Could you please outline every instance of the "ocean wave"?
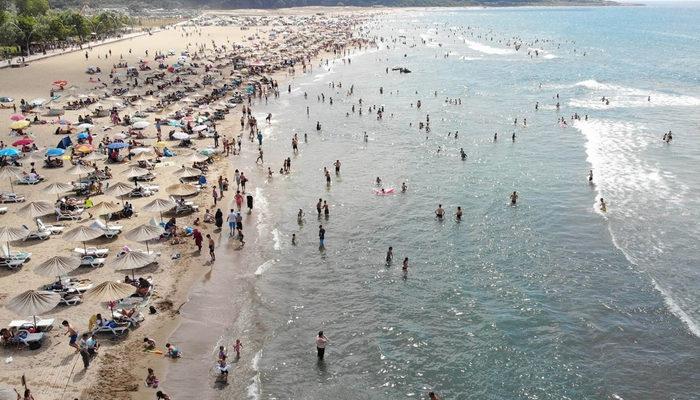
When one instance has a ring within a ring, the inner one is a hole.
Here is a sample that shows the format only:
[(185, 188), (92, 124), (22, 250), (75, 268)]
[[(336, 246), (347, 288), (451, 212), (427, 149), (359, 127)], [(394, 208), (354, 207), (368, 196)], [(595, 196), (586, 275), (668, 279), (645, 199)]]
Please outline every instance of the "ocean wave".
[(265, 262), (259, 266), (256, 270), (254, 274), (257, 276), (261, 276), (262, 275), (273, 266), (276, 262), (276, 260), (272, 259), (270, 259)]
[(486, 45), (481, 43), (468, 40), (465, 40), (465, 44), (471, 49), (478, 52), (486, 54), (495, 55), (510, 55), (515, 53), (515, 50), (511, 49), (506, 49), (498, 48)]
[[(626, 219), (636, 219), (640, 225), (647, 227), (645, 203), (638, 201), (642, 198), (647, 198), (646, 203), (664, 204), (668, 207), (682, 207), (684, 195), (688, 190), (687, 186), (675, 180), (674, 176), (643, 160), (637, 154), (653, 141), (661, 140), (647, 134), (645, 126), (635, 123), (605, 120), (590, 120), (588, 121), (577, 121), (572, 125), (585, 136), (587, 160), (594, 172), (594, 179), (596, 192), (594, 210), (606, 219), (619, 217), (619, 221), (609, 221), (608, 228), (612, 242), (632, 265), (644, 268), (653, 253), (663, 253), (664, 243), (647, 243), (644, 233), (637, 237), (634, 232), (626, 235), (623, 228), (612, 227)], [(660, 293), (669, 311), (683, 322), (694, 335), (700, 337), (700, 329), (697, 324), (678, 304), (669, 291), (663, 289), (653, 278), (654, 270), (647, 271), (655, 289)], [(609, 206), (606, 214), (599, 210), (598, 203), (603, 196)], [(642, 244), (637, 251), (630, 243)], [(623, 233), (620, 240), (617, 233), (618, 229)]]
[[(569, 106), (583, 108), (596, 109), (643, 107), (672, 106), (700, 106), (700, 98), (686, 95), (670, 94), (652, 90), (647, 90), (612, 84), (603, 83), (595, 80), (586, 80), (575, 83), (573, 86), (583, 88), (593, 92), (593, 95), (581, 98), (577, 98), (569, 100)], [(607, 105), (600, 100), (604, 96), (610, 99), (610, 103)]]
[(261, 395), (260, 380), (259, 366), (259, 362), (262, 356), (262, 350), (259, 350), (255, 355), (251, 363), (251, 367), (255, 374), (252, 379), (251, 378), (252, 382), (247, 388), (248, 399), (258, 400)]

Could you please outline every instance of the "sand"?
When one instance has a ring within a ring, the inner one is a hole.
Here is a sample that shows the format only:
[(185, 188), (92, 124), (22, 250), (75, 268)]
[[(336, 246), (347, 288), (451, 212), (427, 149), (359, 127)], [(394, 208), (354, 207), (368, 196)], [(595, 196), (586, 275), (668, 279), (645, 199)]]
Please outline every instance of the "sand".
[[(68, 344), (68, 339), (60, 325), (62, 320), (68, 320), (81, 332), (86, 331), (89, 317), (97, 313), (110, 313), (104, 304), (86, 301), (76, 306), (60, 306), (44, 314), (43, 318), (55, 318), (54, 328), (47, 333), (47, 339), (39, 350), (20, 350), (9, 347), (1, 349), (5, 365), (0, 374), (0, 384), (21, 389), (20, 379), (23, 374), (36, 399), (106, 399), (155, 398), (154, 390), (145, 388), (143, 383), (147, 366), (154, 367), (158, 376), (164, 375), (167, 364), (162, 357), (140, 351), (143, 337), (155, 338), (161, 347), (178, 325), (177, 310), (186, 301), (189, 288), (209, 271), (207, 250), (199, 254), (190, 237), (185, 243), (171, 246), (163, 242), (152, 244), (150, 248), (162, 252), (157, 266), (139, 270), (139, 275), (153, 277), (157, 289), (150, 302), (160, 311), (155, 315), (147, 315), (144, 321), (124, 339), (111, 340), (108, 335), (100, 335), (101, 350), (89, 369), (84, 370), (79, 356)], [(27, 68), (0, 69), (0, 95), (29, 100), (38, 97), (48, 98), (52, 82), (60, 79), (67, 80), (76, 89), (64, 91), (63, 95), (87, 93), (95, 86), (84, 72), (87, 66), (98, 66), (106, 73), (121, 57), (132, 65), (145, 56), (145, 50), (154, 51), (183, 50), (186, 43), (190, 43), (192, 48), (214, 40), (220, 43), (228, 41), (239, 43), (247, 37), (267, 32), (271, 26), (258, 26), (245, 30), (233, 27), (208, 26), (189, 37), (183, 37), (181, 27), (167, 29), (156, 33), (32, 62)], [(67, 255), (81, 244), (65, 241), (58, 235), (49, 239), (12, 243), (13, 249), (32, 252), (32, 260), (19, 270), (0, 269), (0, 305), (24, 291), (37, 288), (52, 281), (33, 272), (35, 266), (54, 255)], [(153, 170), (161, 190), (156, 196), (130, 199), (138, 213), (135, 217), (117, 221), (127, 231), (157, 216), (140, 210), (142, 206), (156, 198), (167, 198), (164, 188), (178, 181), (171, 173), (181, 166), (177, 159), (166, 159)], [(15, 192), (27, 196), (27, 202), (41, 200), (54, 202), (55, 198), (39, 190), (52, 182), (69, 182), (77, 177), (64, 174), (67, 167), (56, 169), (39, 168), (42, 162), (38, 160), (37, 169), (47, 180), (35, 186), (15, 186)], [(102, 268), (79, 268), (70, 276), (89, 279), (95, 284), (108, 280), (121, 280), (125, 274), (113, 270), (108, 263)], [(62, 136), (52, 134), (57, 124), (31, 125), (28, 130), (40, 148), (54, 147)], [(200, 208), (200, 213), (178, 218), (178, 225), (188, 225), (207, 208), (214, 208), (210, 187), (192, 199)], [(208, 182), (213, 183), (220, 174), (232, 180), (233, 163), (224, 157), (216, 157), (208, 173)], [(14, 214), (23, 204), (5, 204), (10, 210), (0, 217), (0, 224), (7, 226), (34, 225), (32, 221)], [(125, 243), (138, 249), (144, 246), (122, 238), (110, 239), (100, 238), (87, 244), (110, 248), (110, 260)], [(217, 123), (217, 129), (224, 137), (238, 135), (240, 112), (232, 112), (225, 120)], [(112, 125), (103, 117), (93, 131), (96, 144), (105, 136), (120, 131), (120, 127), (104, 132), (101, 128)], [(123, 172), (130, 164), (110, 164), (114, 177), (110, 183), (127, 182)], [(299, 10), (282, 10), (283, 15), (306, 14), (339, 10), (311, 8)], [(26, 316), (19, 316), (0, 306), (0, 324)], [(82, 221), (59, 222), (68, 230), (79, 225), (88, 225), (90, 221), (85, 214)], [(9, 125), (12, 109), (1, 109), (0, 123)], [(212, 225), (199, 226), (203, 234), (212, 233), (219, 241), (219, 234)], [(66, 111), (65, 118), (74, 122), (79, 114), (86, 114), (84, 110)], [(9, 144), (18, 138), (4, 130), (1, 140)], [(116, 200), (107, 195), (93, 196), (94, 203)], [(212, 146), (211, 138), (195, 142), (197, 147)], [(275, 75), (281, 86), (286, 74), (283, 70)], [(233, 198), (230, 190), (223, 201), (224, 205)], [(43, 217), (46, 222), (55, 223), (53, 215)], [(22, 168), (29, 171), (29, 161), (24, 159)], [(2, 191), (10, 190), (7, 182), (2, 182)], [(152, 139), (155, 135), (155, 129), (146, 130)], [(174, 253), (182, 254), (178, 260), (170, 259)], [(245, 168), (239, 160), (234, 161), (237, 168)], [(257, 13), (270, 15), (266, 10)], [(113, 55), (107, 58), (110, 49)]]

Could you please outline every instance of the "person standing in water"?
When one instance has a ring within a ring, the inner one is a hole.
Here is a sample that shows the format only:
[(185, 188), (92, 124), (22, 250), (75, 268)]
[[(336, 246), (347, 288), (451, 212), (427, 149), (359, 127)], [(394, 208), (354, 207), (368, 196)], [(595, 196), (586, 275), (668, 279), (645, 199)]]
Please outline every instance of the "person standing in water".
[(516, 191), (512, 191), (514, 192), (510, 195), (511, 203), (512, 206), (516, 205), (518, 197), (518, 195)]
[(600, 204), (599, 206), (601, 211), (603, 212), (607, 212), (607, 205), (603, 198), (601, 196), (600, 200)]
[(405, 193), (407, 190), (407, 186), (405, 182), (402, 183), (402, 187), (401, 189), (402, 193)]
[(404, 277), (406, 277), (408, 270), (408, 264), (409, 260), (408, 257), (405, 257), (402, 264), (402, 269)]
[(593, 181), (593, 174), (592, 170), (589, 170), (588, 179), (589, 183), (592, 183)]
[(458, 206), (455, 215), (457, 221), (461, 221), (462, 219), (462, 210), (460, 206)]
[(435, 214), (438, 219), (441, 220), (444, 216), (444, 209), (443, 209), (441, 204), (440, 203), (438, 207), (435, 211)]
[(339, 160), (335, 160), (337, 161), (333, 164), (335, 168), (335, 172), (337, 176), (338, 175), (340, 174), (341, 162)]
[(315, 342), (317, 350), (317, 356), (319, 360), (323, 360), (324, 358), (325, 352), (325, 348), (329, 340), (324, 334), (323, 331), (319, 331), (317, 337), (315, 338)]
[(323, 225), (319, 225), (319, 246), (323, 248), (324, 246), (325, 248), (325, 235), (326, 231), (323, 227)]
[(390, 246), (388, 249), (386, 256), (386, 265), (390, 265), (393, 259), (393, 247)]

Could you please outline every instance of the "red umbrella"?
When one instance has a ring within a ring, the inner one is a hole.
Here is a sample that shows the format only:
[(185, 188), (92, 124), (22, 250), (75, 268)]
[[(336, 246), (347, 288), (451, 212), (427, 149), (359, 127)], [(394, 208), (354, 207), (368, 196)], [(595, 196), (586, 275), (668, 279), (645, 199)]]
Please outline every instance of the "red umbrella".
[(12, 114), (10, 117), (10, 119), (14, 121), (18, 121), (25, 120), (26, 118), (24, 115), (20, 114)]
[(68, 83), (68, 81), (66, 80), (57, 80), (53, 82), (53, 85), (57, 86), (61, 86), (62, 87), (67, 85)]
[(27, 138), (23, 138), (23, 139), (18, 140), (13, 143), (12, 142), (12, 146), (24, 146), (32, 144), (34, 141), (31, 139)]

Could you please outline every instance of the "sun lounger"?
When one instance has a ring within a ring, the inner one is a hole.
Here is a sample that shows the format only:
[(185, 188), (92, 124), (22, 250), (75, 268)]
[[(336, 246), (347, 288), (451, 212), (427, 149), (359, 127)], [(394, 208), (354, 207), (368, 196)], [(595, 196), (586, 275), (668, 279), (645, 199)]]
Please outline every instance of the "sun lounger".
[(18, 184), (34, 185), (39, 183), (43, 181), (44, 179), (45, 178), (41, 177), (21, 176), (17, 181)]
[(7, 248), (7, 243), (2, 243), (0, 246), (0, 258), (4, 259), (15, 260), (20, 260), (25, 262), (31, 258), (32, 253), (21, 251), (9, 251), (8, 246)]
[(6, 267), (12, 270), (22, 267), (25, 262), (24, 260), (18, 260), (12, 259), (0, 258), (0, 267)]
[(59, 301), (59, 305), (63, 305), (70, 306), (76, 305), (82, 302), (82, 298), (80, 293), (76, 291), (72, 292), (65, 292), (61, 294), (61, 300)]
[(99, 230), (103, 231), (105, 237), (110, 238), (115, 237), (121, 233), (122, 229), (122, 225), (110, 225), (106, 224), (100, 220), (96, 218), (91, 225), (91, 227)]
[(106, 261), (106, 258), (103, 258), (91, 256), (84, 256), (81, 258), (81, 262), (80, 266), (83, 267), (90, 267), (95, 268), (103, 266), (105, 261)]
[(103, 248), (88, 247), (86, 248), (75, 248), (73, 251), (78, 254), (82, 256), (105, 257), (106, 257), (109, 252), (109, 249)]
[(59, 221), (65, 219), (76, 220), (80, 220), (84, 210), (83, 208), (79, 208), (75, 210), (71, 211), (67, 210), (62, 210), (58, 208), (55, 209), (56, 215), (56, 220)]
[(2, 193), (4, 194), (0, 194), (0, 202), (3, 203), (16, 203), (23, 202), (25, 201), (25, 197), (21, 195), (18, 195), (14, 193)]
[(34, 333), (30, 333), (26, 330), (19, 330), (11, 340), (10, 343), (13, 344), (22, 345), (26, 346), (30, 349), (38, 349), (43, 341), (45, 336), (44, 332)]
[(114, 336), (118, 336), (123, 335), (128, 333), (131, 326), (131, 322), (123, 322), (109, 321), (115, 324), (109, 324), (98, 327), (92, 330), (92, 334), (105, 333), (110, 333), (114, 335)]
[(141, 322), (145, 320), (145, 317), (137, 310), (131, 317), (127, 317), (121, 313), (125, 310), (123, 309), (119, 309), (114, 311), (114, 318), (117, 320), (131, 323), (133, 327), (137, 325)]
[[(40, 230), (30, 231), (28, 235), (21, 240), (23, 241), (35, 239), (44, 240), (49, 239), (51, 235), (50, 231), (38, 229)], [(30, 229), (25, 225), (22, 226), (28, 230)]]
[(48, 224), (46, 224), (40, 219), (36, 219), (36, 223), (39, 230), (42, 230), (50, 232), (52, 234), (61, 234), (65, 228), (62, 226)]
[[(13, 329), (27, 329), (34, 326), (34, 318), (30, 318), (26, 320), (14, 320), (9, 323), (8, 328)], [(53, 326), (55, 320), (53, 318), (45, 319), (37, 318), (36, 323), (36, 327), (39, 332), (45, 332), (51, 330)]]

